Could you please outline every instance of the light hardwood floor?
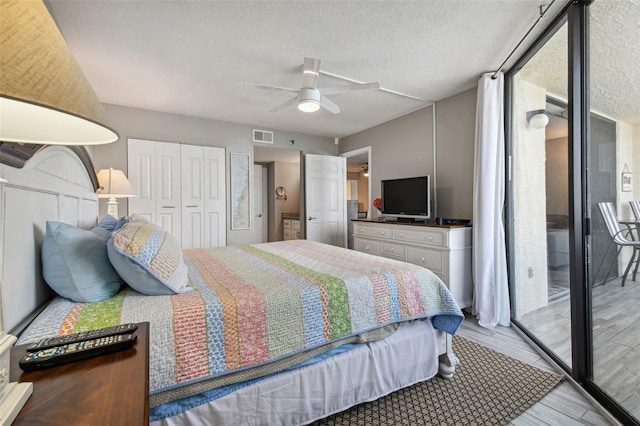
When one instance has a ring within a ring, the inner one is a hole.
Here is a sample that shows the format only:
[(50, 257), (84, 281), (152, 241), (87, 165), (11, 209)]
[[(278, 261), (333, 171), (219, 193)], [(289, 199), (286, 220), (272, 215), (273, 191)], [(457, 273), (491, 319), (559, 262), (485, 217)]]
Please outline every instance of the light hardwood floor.
[[(640, 299), (640, 276), (636, 282), (628, 279), (624, 288), (619, 278), (609, 282), (605, 285), (596, 287), (592, 290), (594, 380), (604, 391), (608, 393), (636, 417), (640, 419), (640, 310), (638, 306)], [(565, 361), (570, 365), (570, 317), (569, 300), (568, 296), (554, 301), (546, 307), (526, 315), (520, 320), (531, 332)]]
[[(528, 410), (512, 421), (512, 425), (518, 426), (563, 425), (614, 425), (618, 423), (605, 417), (604, 417), (597, 408), (586, 400), (568, 381), (564, 380)], [(478, 325), (474, 317), (467, 315), (457, 334), (490, 348), (548, 371), (555, 371), (553, 367), (542, 358), (536, 350), (530, 345), (511, 327), (497, 327), (493, 329), (487, 329)]]

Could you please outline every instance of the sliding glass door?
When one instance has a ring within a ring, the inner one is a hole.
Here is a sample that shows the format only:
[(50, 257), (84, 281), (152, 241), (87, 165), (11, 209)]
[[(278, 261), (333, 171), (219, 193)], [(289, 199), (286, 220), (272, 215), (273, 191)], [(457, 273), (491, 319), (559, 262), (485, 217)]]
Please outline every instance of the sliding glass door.
[(571, 342), (569, 264), (569, 159), (567, 107), (568, 91), (567, 46), (567, 22), (559, 22), (543, 45), (510, 80), (512, 97), (511, 136), (511, 190), (512, 220), (510, 228), (512, 239), (510, 254), (511, 265), (513, 312), (516, 319), (560, 360), (571, 366)]
[(637, 224), (628, 202), (640, 199), (640, 49), (640, 2), (621, 0), (573, 2), (507, 75), (508, 99), (507, 155), (509, 159), (507, 221), (510, 286), (513, 322), (538, 344), (579, 383), (625, 424), (638, 424), (640, 416), (640, 273), (636, 275), (636, 264), (631, 262), (640, 256), (640, 250), (616, 244), (602, 212), (605, 205), (613, 207), (613, 219), (621, 228), (618, 236), (640, 240)]
[[(590, 97), (591, 111), (589, 147), (591, 154), (589, 181), (587, 191), (592, 221), (592, 239), (601, 238), (601, 250), (611, 247), (598, 276), (593, 272), (591, 283), (591, 304), (593, 347), (593, 383), (633, 415), (640, 420), (640, 275), (634, 276), (634, 264), (623, 285), (622, 278), (633, 253), (633, 248), (626, 247), (616, 256), (617, 247), (603, 223), (598, 203), (602, 201), (612, 202), (619, 220), (623, 222), (636, 222), (628, 202), (640, 199), (640, 77), (640, 49), (640, 4), (636, 1), (613, 1), (597, 0), (589, 7)], [(635, 229), (628, 237), (638, 239)], [(598, 266), (593, 258), (592, 267)]]

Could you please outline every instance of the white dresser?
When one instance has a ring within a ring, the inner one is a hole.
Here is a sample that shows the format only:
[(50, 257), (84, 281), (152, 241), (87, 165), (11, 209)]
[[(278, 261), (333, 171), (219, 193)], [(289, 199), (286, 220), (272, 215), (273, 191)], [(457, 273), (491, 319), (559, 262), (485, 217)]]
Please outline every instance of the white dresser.
[(447, 286), (461, 309), (472, 305), (473, 289), (471, 266), (472, 227), (427, 225), (410, 223), (386, 222), (354, 220), (354, 249), (361, 252), (403, 261), (426, 267), (435, 273)]

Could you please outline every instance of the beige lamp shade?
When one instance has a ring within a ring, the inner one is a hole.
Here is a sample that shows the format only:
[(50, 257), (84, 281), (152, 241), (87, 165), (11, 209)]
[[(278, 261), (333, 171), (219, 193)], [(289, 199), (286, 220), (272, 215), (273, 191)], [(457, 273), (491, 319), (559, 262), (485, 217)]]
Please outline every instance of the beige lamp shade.
[(98, 198), (117, 198), (134, 197), (135, 193), (134, 188), (128, 180), (123, 171), (116, 169), (111, 168), (107, 169), (103, 169), (98, 172), (97, 177), (99, 185), (98, 194)]
[(10, 142), (66, 145), (91, 145), (115, 142), (119, 136), (107, 124), (104, 109), (71, 53), (59, 30), (42, 1), (38, 0), (0, 0), (0, 141)]
[(108, 169), (101, 169), (97, 175), (99, 186), (97, 193), (99, 198), (109, 198), (107, 205), (107, 214), (118, 218), (118, 205), (117, 198), (135, 197), (135, 192), (133, 187), (121, 170), (110, 168)]

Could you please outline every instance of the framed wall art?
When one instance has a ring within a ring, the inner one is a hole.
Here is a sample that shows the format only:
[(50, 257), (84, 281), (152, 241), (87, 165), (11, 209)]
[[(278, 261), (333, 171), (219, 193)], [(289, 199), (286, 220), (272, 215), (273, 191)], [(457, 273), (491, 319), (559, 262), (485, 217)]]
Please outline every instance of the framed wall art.
[(250, 158), (249, 154), (239, 153), (231, 153), (231, 230), (250, 229), (250, 207)]

